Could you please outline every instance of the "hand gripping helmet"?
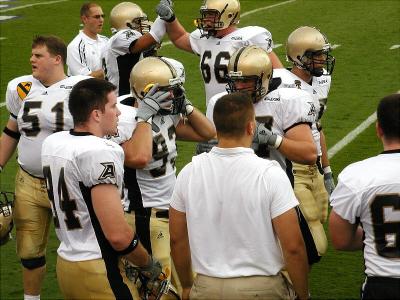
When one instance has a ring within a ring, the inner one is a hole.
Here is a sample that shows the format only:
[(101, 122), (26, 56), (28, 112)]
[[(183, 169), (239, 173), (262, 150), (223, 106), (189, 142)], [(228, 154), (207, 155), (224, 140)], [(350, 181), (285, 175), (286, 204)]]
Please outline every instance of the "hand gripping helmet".
[(111, 29), (114, 33), (119, 30), (129, 28), (137, 31), (143, 34), (150, 31), (150, 23), (148, 20), (147, 16), (143, 11), (138, 5), (131, 2), (121, 2), (112, 8), (110, 15), (110, 21)]
[(135, 64), (130, 74), (130, 84), (133, 96), (139, 100), (143, 99), (152, 86), (157, 83), (159, 84), (159, 90), (166, 91), (171, 91), (173, 96), (173, 106), (172, 111), (160, 109), (160, 113), (165, 115), (170, 114), (179, 114), (182, 108), (183, 102), (185, 98), (183, 86), (185, 79), (185, 73), (183, 65), (179, 62), (170, 58), (158, 57), (146, 57)]
[(304, 26), (296, 29), (290, 34), (287, 41), (286, 50), (287, 60), (290, 61), (299, 68), (306, 70), (312, 75), (318, 77), (322, 75), (328, 75), (332, 74), (335, 62), (335, 58), (330, 54), (331, 46), (328, 42), (327, 38), (317, 29), (313, 27)]
[(225, 29), (231, 25), (238, 24), (240, 19), (240, 4), (239, 0), (205, 0), (203, 4), (200, 8), (201, 17), (195, 20), (196, 27), (201, 31), (202, 35), (207, 37), (214, 36), (218, 30)]
[(11, 237), (11, 231), (13, 227), (12, 214), (12, 207), (14, 199), (14, 193), (8, 192), (2, 192), (4, 191), (0, 192), (0, 245), (2, 245), (6, 243)]
[(228, 81), (227, 89), (228, 93), (239, 91), (245, 91), (250, 93), (254, 103), (256, 103), (266, 95), (268, 91), (269, 82), (272, 76), (272, 64), (266, 51), (255, 45), (241, 48), (234, 52), (229, 61), (228, 68), (228, 73), (227, 77)]

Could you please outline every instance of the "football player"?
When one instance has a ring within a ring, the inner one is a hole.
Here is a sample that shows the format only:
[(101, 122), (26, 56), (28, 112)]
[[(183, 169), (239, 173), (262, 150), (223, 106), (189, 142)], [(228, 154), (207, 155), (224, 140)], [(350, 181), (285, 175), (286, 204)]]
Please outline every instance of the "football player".
[[(228, 65), (228, 85), (227, 92), (218, 94), (211, 98), (207, 111), (207, 117), (212, 120), (214, 105), (223, 94), (239, 91), (250, 93), (254, 103), (256, 118), (259, 121), (253, 147), (257, 155), (278, 161), (293, 185), (294, 181), (292, 169), (292, 162), (303, 164), (316, 164), (317, 150), (312, 136), (311, 125), (316, 121), (316, 114), (315, 101), (310, 93), (302, 90), (289, 88), (275, 89), (281, 83), (279, 78), (272, 78), (272, 65), (266, 50), (256, 46), (247, 46), (236, 51), (232, 56)], [(307, 249), (308, 259), (310, 265), (320, 260), (310, 232), (303, 216), (299, 213), (300, 223)]]
[[(119, 97), (126, 105), (135, 105), (138, 109), (123, 108), (117, 135), (111, 138), (121, 144), (125, 152), (125, 185), (127, 192), (126, 211), (134, 216), (134, 224), (143, 244), (149, 252), (162, 263), (164, 273), (170, 278), (172, 269), (170, 256), (169, 225), (168, 212), (170, 200), (176, 180), (176, 170), (175, 163), (177, 154), (176, 140), (203, 141), (213, 138), (215, 134), (215, 128), (201, 112), (193, 106), (186, 96), (183, 89), (184, 71), (182, 64), (173, 59), (162, 57), (147, 57), (137, 63), (132, 69), (130, 79), (132, 94)], [(142, 106), (150, 107), (147, 113), (142, 113)], [(133, 115), (137, 121), (135, 126), (132, 121)], [(127, 112), (125, 117), (123, 111)]]
[(101, 7), (98, 4), (91, 2), (82, 5), (80, 12), (80, 17), (83, 24), (83, 28), (75, 38), (69, 43), (68, 48), (67, 62), (68, 70), (68, 75), (87, 75), (99, 78), (104, 78), (104, 72), (102, 68), (101, 59), (102, 52), (107, 42), (108, 38), (99, 34), (102, 32), (104, 21), (104, 14)]
[(332, 209), (329, 219), (329, 229), (332, 242), (334, 247), (339, 250), (352, 251), (363, 250), (364, 257), (366, 278), (361, 290), (361, 299), (400, 299), (400, 154), (400, 93), (385, 96), (378, 105), (377, 114), (376, 132), (383, 145), (383, 152), (376, 156), (352, 164), (345, 168), (338, 176), (338, 183), (330, 198)]
[(174, 14), (172, 0), (161, 0), (156, 10), (161, 19), (165, 20), (169, 37), (176, 47), (200, 56), (200, 69), (205, 86), (206, 96), (206, 105), (208, 105), (210, 98), (216, 94), (225, 91), (227, 70), (228, 61), (235, 50), (248, 45), (257, 45), (265, 49), (268, 53), (274, 68), (281, 68), (283, 67), (279, 59), (272, 50), (273, 48), (272, 36), (270, 32), (264, 28), (256, 26), (250, 26), (241, 28), (237, 28), (240, 18), (240, 5), (239, 0), (205, 0), (200, 9), (201, 16), (196, 21), (198, 29), (190, 33), (185, 30)]
[(25, 297), (32, 299), (39, 299), (42, 282), (45, 274), (46, 266), (45, 255), (51, 217), (51, 209), (45, 186), (45, 182), (41, 164), (41, 147), (44, 139), (55, 132), (72, 128), (73, 122), (68, 109), (68, 97), (73, 86), (78, 82), (89, 77), (85, 76), (77, 76), (67, 77), (64, 72), (64, 67), (67, 54), (67, 47), (62, 40), (54, 36), (38, 36), (33, 39), (31, 60), (32, 74), (16, 78), (8, 83), (6, 95), (6, 104), (10, 117), (0, 139), (0, 170), (4, 167), (18, 145), (18, 160), (19, 168), (16, 175), (15, 192), (15, 199), (13, 216), (16, 230), (17, 254), (21, 260), (23, 268), (23, 284)]
[(152, 50), (159, 45), (165, 32), (165, 28), (164, 21), (158, 18), (151, 27), (147, 16), (139, 6), (131, 2), (122, 2), (113, 7), (110, 13), (110, 24), (113, 35), (108, 42), (104, 50), (102, 61), (106, 79), (117, 86), (118, 95), (125, 95), (130, 93), (129, 78), (132, 68), (142, 56), (148, 56), (152, 54)]
[(69, 107), (73, 118), (74, 126), (72, 130), (59, 132), (50, 136), (43, 142), (42, 153), (42, 165), (52, 209), (56, 232), (60, 242), (57, 260), (57, 279), (62, 293), (65, 299), (133, 299), (134, 284), (128, 280), (122, 266), (121, 257), (140, 267), (139, 271), (149, 278), (150, 282), (156, 280), (161, 272), (161, 265), (149, 255), (140, 242), (138, 237), (125, 220), (121, 200), (123, 189), (123, 170), (124, 154), (122, 148), (114, 142), (102, 138), (103, 136), (116, 133), (119, 111), (117, 105), (117, 99), (114, 85), (104, 80), (92, 78), (80, 82), (72, 89), (69, 100)]
[(333, 71), (335, 58), (330, 55), (331, 47), (326, 37), (318, 29), (307, 26), (297, 28), (288, 37), (286, 48), (287, 60), (293, 64), (291, 70), (283, 69), (278, 69), (274, 70), (274, 77), (278, 77), (282, 80), (280, 87), (289, 88), (295, 88), (307, 91), (318, 98), (316, 105), (319, 109), (318, 120), (312, 126), (312, 130), (315, 143), (317, 147), (318, 155), (317, 163), (313, 165), (305, 165), (293, 163), (294, 187), (296, 196), (300, 203), (300, 207), (307, 221), (314, 239), (319, 255), (323, 255), (327, 251), (328, 244), (323, 225), (326, 222), (328, 214), (328, 198), (334, 187), (333, 177), (329, 164), (325, 139), (320, 122), (323, 113), (326, 107), (327, 99), (331, 83), (331, 75)]

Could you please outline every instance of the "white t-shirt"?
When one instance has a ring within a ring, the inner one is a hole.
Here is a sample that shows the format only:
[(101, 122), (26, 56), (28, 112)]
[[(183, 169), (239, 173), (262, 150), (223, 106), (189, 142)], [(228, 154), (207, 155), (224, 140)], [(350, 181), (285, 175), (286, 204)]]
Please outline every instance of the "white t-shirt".
[(400, 278), (400, 233), (399, 229), (400, 223), (400, 150), (384, 153), (350, 165), (341, 172), (338, 177), (338, 183), (330, 198), (331, 205), (336, 213), (351, 224), (355, 224), (358, 217), (365, 233), (364, 246), (365, 273), (369, 276), (393, 277)]
[(89, 37), (81, 30), (77, 36), (70, 42), (67, 48), (67, 57), (68, 75), (88, 75), (92, 72), (97, 70), (102, 69), (102, 62), (101, 60), (103, 51), (108, 39), (106, 36), (101, 35), (97, 35), (97, 39), (95, 40)]
[(124, 95), (130, 93), (130, 85), (129, 83), (130, 73), (133, 67), (140, 59), (141, 53), (137, 53), (133, 54), (130, 52), (130, 48), (134, 42), (135, 42), (143, 35), (139, 32), (131, 29), (122, 29), (124, 30), (117, 31), (108, 41), (105, 47), (102, 60), (103, 67), (106, 79), (116, 86), (118, 95)]
[(268, 276), (277, 274), (284, 265), (281, 249), (272, 226), (272, 219), (284, 213), (298, 204), (288, 179), (277, 163), (257, 157), (252, 149), (246, 148), (234, 148), (226, 149), (215, 147), (210, 152), (192, 157), (192, 162), (185, 166), (178, 176), (171, 202), (171, 207), (186, 214), (188, 233), (194, 272), (209, 276), (224, 278), (258, 275)]
[(48, 87), (43, 86), (41, 82), (37, 80), (31, 75), (19, 77), (9, 82), (6, 95), (6, 104), (12, 119), (16, 119), (21, 136), (18, 145), (18, 162), (21, 167), (30, 174), (37, 177), (43, 177), (40, 155), (43, 141), (46, 137), (55, 132), (69, 129), (73, 127), (73, 121), (68, 108), (69, 95), (74, 85), (80, 81), (89, 78), (88, 76), (76, 76), (68, 77)]
[(266, 50), (268, 53), (272, 51), (273, 44), (272, 40), (272, 36), (270, 32), (264, 28), (256, 26), (249, 26), (238, 29), (222, 38), (209, 37), (211, 38), (201, 37), (200, 29), (193, 31), (190, 35), (190, 44), (193, 52), (200, 56), (200, 61), (199, 65), (205, 86), (206, 98), (206, 105), (208, 105), (210, 98), (216, 94), (225, 91), (227, 81), (225, 77), (227, 74), (227, 68), (230, 57), (237, 49), (250, 45), (256, 45)]
[(124, 154), (122, 148), (114, 142), (91, 135), (64, 131), (50, 136), (44, 141), (42, 151), (42, 162), (46, 177), (48, 187), (52, 187), (53, 196), (52, 207), (54, 217), (57, 221), (55, 227), (57, 236), (61, 243), (57, 251), (62, 258), (71, 261), (84, 261), (102, 258), (102, 252), (115, 252), (103, 233), (98, 218), (94, 212), (91, 196), (91, 188), (99, 184), (109, 184), (116, 185), (122, 195)]

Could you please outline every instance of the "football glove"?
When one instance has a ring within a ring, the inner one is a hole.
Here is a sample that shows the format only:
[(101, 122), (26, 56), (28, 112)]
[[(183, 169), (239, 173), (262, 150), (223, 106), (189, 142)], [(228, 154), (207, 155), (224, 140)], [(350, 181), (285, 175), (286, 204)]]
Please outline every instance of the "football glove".
[(256, 130), (254, 135), (253, 142), (254, 143), (261, 145), (262, 144), (266, 144), (271, 147), (278, 149), (282, 142), (283, 138), (280, 136), (276, 134), (272, 133), (272, 131), (266, 127), (267, 126), (263, 123), (256, 122)]
[(334, 177), (333, 179), (333, 174), (330, 170), (330, 168), (329, 167), (329, 171), (325, 172), (324, 170), (324, 184), (327, 191), (330, 196), (331, 194), (335, 188)]
[(206, 152), (210, 152), (212, 148), (218, 144), (218, 140), (217, 139), (213, 139), (206, 142), (199, 142), (196, 147), (196, 155)]
[(159, 85), (155, 84), (149, 91), (146, 95), (144, 99), (138, 101), (138, 108), (136, 116), (136, 120), (140, 119), (144, 121), (148, 121), (152, 117), (157, 114), (160, 109), (170, 110), (172, 106), (172, 99), (168, 99), (171, 95), (169, 91), (157, 91)]
[(175, 16), (173, 8), (172, 9), (173, 4), (172, 0), (160, 0), (160, 1), (156, 8), (156, 12), (161, 19), (169, 23), (174, 21), (175, 20)]
[(184, 98), (181, 109), (180, 114), (181, 112), (184, 116), (188, 116), (193, 112), (194, 108), (194, 107), (189, 99), (188, 100), (185, 93), (185, 89), (182, 87), (181, 86), (182, 93), (183, 91)]

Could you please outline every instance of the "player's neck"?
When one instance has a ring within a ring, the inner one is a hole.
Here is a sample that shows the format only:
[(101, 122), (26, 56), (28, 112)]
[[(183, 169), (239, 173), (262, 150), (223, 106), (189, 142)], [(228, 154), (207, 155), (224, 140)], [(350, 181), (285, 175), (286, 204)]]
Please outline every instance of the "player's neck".
[(229, 34), (237, 30), (236, 26), (230, 26), (226, 28), (221, 30), (218, 30), (215, 36), (215, 37), (220, 38), (221, 38), (228, 35)]
[(58, 70), (57, 70), (52, 74), (45, 79), (40, 80), (41, 83), (46, 87), (48, 87), (60, 81), (65, 79), (67, 77), (64, 72), (64, 69), (60, 69)]
[(308, 83), (311, 82), (312, 78), (312, 75), (310, 73), (295, 66), (292, 67), (291, 72), (297, 76), (304, 81)]
[(94, 40), (97, 40), (98, 36), (97, 33), (90, 32), (89, 30), (84, 28), (83, 31), (84, 34), (90, 38)]
[(218, 141), (218, 145), (217, 146), (221, 148), (234, 148), (241, 147), (250, 148), (251, 144), (251, 140), (246, 136), (244, 136), (240, 138), (234, 138), (230, 137), (228, 138), (220, 137)]
[(383, 138), (383, 145), (384, 151), (399, 150), (400, 148), (400, 141), (396, 140), (390, 140)]

